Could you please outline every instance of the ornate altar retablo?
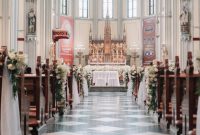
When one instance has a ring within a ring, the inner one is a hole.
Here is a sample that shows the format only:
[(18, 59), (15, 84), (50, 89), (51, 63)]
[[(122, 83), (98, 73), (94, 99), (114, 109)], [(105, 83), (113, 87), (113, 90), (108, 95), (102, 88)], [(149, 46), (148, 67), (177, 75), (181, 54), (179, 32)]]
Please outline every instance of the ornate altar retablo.
[(125, 64), (126, 62), (126, 60), (127, 50), (125, 29), (124, 28), (123, 39), (121, 40), (112, 40), (111, 37), (111, 30), (109, 18), (107, 17), (105, 24), (104, 33), (104, 40), (93, 40), (92, 37), (92, 32), (90, 28), (89, 45), (89, 58), (88, 63), (91, 64), (109, 64), (107, 63), (114, 64)]

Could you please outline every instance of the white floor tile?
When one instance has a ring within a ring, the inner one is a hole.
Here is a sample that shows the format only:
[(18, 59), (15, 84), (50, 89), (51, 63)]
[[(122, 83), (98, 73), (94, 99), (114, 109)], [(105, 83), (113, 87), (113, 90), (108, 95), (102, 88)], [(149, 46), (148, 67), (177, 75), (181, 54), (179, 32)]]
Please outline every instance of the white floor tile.
[(94, 119), (93, 120), (105, 122), (110, 122), (119, 121), (123, 119), (110, 118), (104, 117), (106, 118), (102, 118)]
[(99, 127), (90, 128), (88, 129), (94, 130), (100, 132), (106, 133), (111, 132), (123, 130), (124, 128), (113, 127), (109, 126), (97, 126)]
[(70, 126), (74, 126), (86, 124), (88, 123), (79, 122), (73, 121), (66, 121), (68, 122), (63, 122), (55, 123), (59, 125)]

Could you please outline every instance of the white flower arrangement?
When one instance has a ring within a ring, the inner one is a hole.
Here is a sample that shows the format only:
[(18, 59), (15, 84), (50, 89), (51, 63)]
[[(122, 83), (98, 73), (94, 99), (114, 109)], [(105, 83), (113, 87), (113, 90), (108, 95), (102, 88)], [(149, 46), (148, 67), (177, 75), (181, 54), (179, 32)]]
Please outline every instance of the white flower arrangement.
[(66, 103), (66, 94), (65, 89), (66, 87), (67, 77), (70, 72), (70, 67), (64, 64), (59, 63), (56, 68), (55, 70), (56, 76), (56, 100), (58, 103), (60, 108), (61, 107), (65, 107)]
[(148, 107), (149, 112), (151, 110), (155, 111), (157, 106), (156, 98), (156, 94), (157, 80), (158, 69), (156, 65), (152, 65), (154, 66), (149, 66), (145, 68), (145, 74), (146, 82), (147, 96), (146, 103)]
[(174, 73), (175, 71), (175, 63), (174, 62), (170, 62), (169, 67), (169, 71)]
[(139, 79), (140, 83), (142, 80), (144, 75), (145, 69), (144, 67), (137, 67), (137, 72)]
[(12, 84), (14, 98), (17, 94), (18, 90), (18, 85), (17, 87), (18, 81), (17, 74), (18, 76), (21, 72), (21, 69), (26, 66), (27, 58), (28, 57), (24, 54), (19, 52), (10, 51), (12, 52), (8, 52), (7, 65), (7, 66), (9, 73), (9, 77)]

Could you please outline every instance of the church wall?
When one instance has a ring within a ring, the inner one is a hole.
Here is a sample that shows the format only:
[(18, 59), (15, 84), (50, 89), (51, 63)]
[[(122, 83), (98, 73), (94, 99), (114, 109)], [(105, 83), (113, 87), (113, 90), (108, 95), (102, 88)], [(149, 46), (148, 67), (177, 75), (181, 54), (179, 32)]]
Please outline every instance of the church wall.
[[(143, 46), (141, 41), (142, 39), (140, 38), (142, 38), (141, 34), (142, 34), (141, 24), (141, 20), (140, 19), (136, 19), (134, 20), (127, 20), (123, 22), (124, 27), (125, 25), (127, 36), (127, 42), (126, 40), (128, 50), (128, 54), (131, 55), (131, 53), (130, 49), (133, 48), (137, 48), (139, 49), (138, 52), (139, 50), (138, 55), (141, 57), (137, 59), (137, 65), (141, 65), (141, 61), (140, 60), (142, 57), (142, 52)], [(133, 58), (131, 61), (131, 66), (133, 63)]]
[[(92, 22), (89, 20), (76, 20), (75, 22), (74, 37), (75, 38), (74, 41), (74, 45), (75, 51), (74, 49), (75, 53), (74, 52), (76, 58), (77, 51), (76, 48), (81, 48), (79, 47), (83, 48), (83, 47), (85, 48), (84, 53), (85, 54), (87, 55), (89, 50), (89, 35), (90, 25), (92, 28)], [(78, 64), (78, 59), (75, 58), (74, 60), (74, 64)], [(84, 63), (84, 59), (82, 59), (82, 63)]]
[(11, 11), (10, 7), (11, 5), (11, 1), (9, 0), (2, 0), (0, 1), (1, 3), (0, 7), (1, 13), (0, 25), (1, 24), (0, 28), (1, 32), (0, 30), (0, 37), (1, 35), (0, 39), (1, 39), (0, 45), (7, 46), (8, 50), (11, 46), (10, 43), (10, 35), (11, 27), (10, 29), (11, 17)]
[[(200, 1), (198, 0), (193, 0), (193, 11), (192, 11), (194, 16), (195, 16), (193, 19), (193, 37), (200, 37)], [(196, 70), (200, 69), (200, 65), (198, 65), (196, 58), (200, 57), (200, 41), (193, 41), (193, 44), (194, 48), (193, 46), (194, 56), (194, 62), (195, 68)]]
[[(17, 37), (20, 38), (24, 38), (24, 40), (25, 40), (25, 21), (21, 21), (26, 19), (24, 18), (26, 17), (24, 12), (25, 10), (25, 6), (24, 8), (25, 4), (24, 5), (25, 1), (23, 0), (19, 0), (19, 9), (18, 7), (19, 11), (18, 10), (19, 14), (19, 19), (18, 28), (18, 32)], [(18, 44), (17, 47), (18, 51), (24, 51), (24, 44), (25, 46), (24, 42), (26, 41), (19, 41), (18, 40)]]
[(2, 1), (4, 0), (0, 0), (0, 45), (2, 45), (2, 41), (3, 43), (2, 38), (3, 34), (2, 36), (3, 32), (3, 30), (2, 25), (3, 27), (3, 21), (2, 23), (3, 20), (3, 16), (2, 18), (3, 13), (2, 15), (3, 10), (2, 12), (3, 6), (2, 8), (3, 4)]
[[(60, 13), (59, 5), (59, 1), (55, 0), (52, 0), (52, 3), (47, 0), (43, 1), (37, 0), (36, 6), (37, 22), (37, 35), (35, 40), (29, 41), (26, 36), (26, 21), (20, 21), (26, 19), (25, 0), (18, 0), (18, 5), (17, 9), (19, 12), (18, 18), (9, 17), (15, 13), (8, 10), (8, 6), (13, 6), (11, 2), (15, 0), (0, 0), (0, 45), (8, 45), (8, 48), (13, 48), (17, 50), (23, 50), (31, 55), (30, 61), (32, 61), (37, 55), (41, 55), (43, 59), (50, 57), (49, 56), (49, 48), (51, 40), (51, 30), (54, 28), (59, 28), (59, 17)], [(174, 60), (175, 55), (179, 55), (181, 60), (181, 67), (185, 68), (186, 65), (187, 51), (192, 51), (194, 55), (194, 60), (199, 56), (200, 52), (200, 45), (199, 41), (193, 41), (192, 39), (189, 41), (185, 41), (181, 39), (180, 26), (180, 19), (181, 1), (171, 0), (156, 0), (157, 5), (156, 10), (157, 23), (156, 25), (157, 29), (156, 34), (156, 48), (157, 52), (156, 55), (158, 60), (162, 60), (162, 45), (165, 44), (169, 52), (169, 59)], [(119, 1), (121, 0), (113, 0), (113, 10), (114, 16), (111, 20), (112, 39), (120, 39), (124, 26), (125, 26), (127, 34), (127, 44), (129, 49), (131, 46), (136, 45), (142, 50), (142, 22), (143, 18), (149, 17), (148, 12), (148, 1), (144, 0), (138, 0), (138, 5), (142, 5), (142, 9), (138, 9), (138, 17), (129, 19), (127, 16), (127, 0)], [(83, 18), (79, 18), (79, 8), (78, 0), (69, 0), (70, 9), (69, 10), (69, 15), (74, 16), (75, 22), (74, 28), (75, 32), (74, 34), (75, 40), (74, 44), (75, 48), (79, 45), (84, 45), (85, 49), (85, 54), (88, 54), (89, 36), (90, 25), (93, 32), (93, 37), (97, 37), (94, 39), (103, 39), (104, 35), (104, 27), (105, 19), (102, 18), (102, 8), (102, 4), (103, 0), (89, 0), (89, 18), (85, 19)], [(191, 38), (195, 37), (199, 37), (200, 33), (200, 29), (199, 25), (200, 21), (200, 0), (192, 0), (190, 4), (191, 13), (192, 17), (191, 24)], [(10, 31), (17, 28), (13, 24), (11, 19), (18, 19), (17, 32), (11, 35), (13, 37), (25, 38), (25, 41), (18, 41), (16, 46), (14, 39), (12, 42), (10, 36)], [(119, 14), (121, 9), (123, 13)], [(96, 4), (98, 8), (94, 8)], [(7, 17), (6, 21), (3, 17)], [(75, 59), (75, 63), (77, 63), (77, 59)], [(10, 2), (10, 5), (7, 4)]]

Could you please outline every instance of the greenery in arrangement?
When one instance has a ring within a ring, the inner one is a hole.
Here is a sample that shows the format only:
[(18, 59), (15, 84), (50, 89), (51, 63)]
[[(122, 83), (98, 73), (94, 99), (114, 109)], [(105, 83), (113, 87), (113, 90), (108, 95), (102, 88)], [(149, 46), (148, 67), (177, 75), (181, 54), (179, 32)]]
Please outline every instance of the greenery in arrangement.
[(145, 72), (144, 67), (138, 67), (137, 70), (139, 78), (140, 83), (141, 82), (144, 76), (144, 70)]
[(175, 71), (175, 63), (174, 62), (170, 62), (169, 67), (169, 71), (172, 73), (176, 72)]
[(65, 90), (66, 86), (65, 88), (66, 85), (65, 85), (67, 82), (67, 76), (70, 72), (70, 68), (64, 64), (61, 64), (57, 65), (57, 66), (55, 70), (56, 76), (56, 91), (55, 89), (56, 100), (58, 104), (58, 106), (64, 108), (66, 104), (66, 94)]
[(130, 73), (126, 72), (124, 74), (124, 81), (126, 85), (126, 88), (129, 81), (129, 74)]
[(148, 111), (152, 111), (155, 112), (157, 107), (156, 89), (157, 87), (157, 80), (158, 70), (156, 66), (154, 65), (152, 66), (150, 66), (145, 69), (146, 84), (147, 92), (147, 96), (146, 103), (148, 107)]
[(17, 76), (21, 73), (22, 68), (26, 66), (25, 62), (26, 58), (26, 56), (24, 54), (16, 52), (11, 51), (11, 52), (8, 53), (7, 62), (7, 66), (9, 74), (9, 77), (12, 84), (13, 95), (14, 97), (15, 98), (18, 92), (18, 80), (19, 80)]
[(200, 78), (199, 80), (198, 78), (197, 82), (196, 86), (197, 85), (196, 89), (196, 93), (199, 97), (200, 95)]
[(80, 82), (80, 86), (82, 89), (83, 85), (83, 76), (84, 78), (83, 68), (80, 64), (79, 66), (74, 66), (73, 69), (73, 74), (77, 81), (78, 82)]
[[(134, 90), (135, 80), (137, 77), (137, 70), (135, 66), (133, 66), (130, 71), (130, 78), (131, 80), (129, 81), (132, 81), (132, 86), (133, 90)], [(134, 92), (134, 91), (133, 91), (133, 92)]]
[(86, 72), (85, 75), (86, 81), (87, 79), (88, 89), (90, 87), (92, 80), (92, 73), (90, 72)]

